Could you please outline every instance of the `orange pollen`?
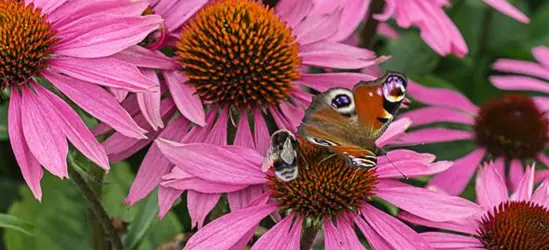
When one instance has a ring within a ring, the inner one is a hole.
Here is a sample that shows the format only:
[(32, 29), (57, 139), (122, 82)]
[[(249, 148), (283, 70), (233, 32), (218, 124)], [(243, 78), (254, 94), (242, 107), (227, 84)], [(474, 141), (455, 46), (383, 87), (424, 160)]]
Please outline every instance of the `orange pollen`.
[(482, 218), (479, 224), (478, 234), (479, 239), (488, 250), (495, 250), (506, 249), (510, 250), (543, 249), (549, 249), (549, 209), (540, 205), (525, 201), (509, 201), (500, 204)]
[(276, 199), (280, 207), (284, 209), (293, 211), (308, 217), (315, 218), (331, 217), (343, 211), (356, 211), (363, 203), (371, 200), (374, 194), (377, 180), (374, 169), (356, 168), (349, 166), (344, 159), (328, 150), (324, 147), (314, 145), (305, 140), (298, 138), (299, 144), (298, 155), (298, 177), (294, 180), (287, 182), (280, 181), (273, 175), (269, 176), (270, 181), (269, 188), (274, 191), (272, 197)]
[(51, 52), (51, 48), (57, 39), (55, 37), (56, 31), (51, 28), (52, 24), (47, 21), (46, 16), (42, 14), (40, 8), (35, 8), (33, 3), (25, 5), (24, 1), (4, 0), (0, 0), (0, 89), (13, 85), (23, 84), (40, 70), (46, 67), (46, 58)]
[(292, 32), (274, 11), (254, 1), (248, 0), (220, 0), (207, 5), (202, 9), (186, 24), (181, 33), (176, 52), (182, 67), (182, 71), (189, 79), (188, 84), (195, 88), (197, 93), (204, 102), (247, 107), (272, 105), (288, 99), (290, 91), (295, 88), (293, 81), (300, 79), (300, 70), (301, 60), (298, 56), (299, 44)]

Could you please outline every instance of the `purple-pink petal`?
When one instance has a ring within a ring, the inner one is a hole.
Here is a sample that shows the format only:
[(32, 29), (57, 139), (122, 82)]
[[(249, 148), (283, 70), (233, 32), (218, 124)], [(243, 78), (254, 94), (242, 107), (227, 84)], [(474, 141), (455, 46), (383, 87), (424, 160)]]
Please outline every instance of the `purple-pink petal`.
[[(164, 126), (162, 119), (160, 107), (161, 99), (161, 92), (159, 88), (158, 90), (149, 92), (136, 93), (138, 102), (141, 112), (152, 128), (156, 130), (159, 128), (163, 128)], [(159, 85), (160, 83), (158, 77), (153, 69), (140, 69), (140, 72), (146, 77), (152, 81)]]
[(491, 76), (489, 79), (492, 84), (498, 88), (509, 90), (537, 91), (543, 92), (545, 93), (549, 93), (549, 84), (541, 80), (532, 77), (524, 76), (518, 76), (512, 75), (514, 76)]
[(420, 236), (426, 240), (430, 245), (436, 249), (468, 249), (473, 248), (484, 249), (484, 246), (477, 238), (468, 236), (438, 232), (428, 232), (426, 233), (421, 233)]
[(270, 138), (268, 129), (265, 121), (261, 111), (258, 109), (254, 109), (254, 136), (256, 148), (257, 152), (258, 152), (262, 155), (266, 155), (267, 150), (269, 146), (269, 140)]
[(288, 239), (294, 216), (291, 214), (285, 218), (277, 223), (257, 240), (252, 247), (251, 250), (270, 250), (287, 249), (283, 247)]
[(460, 93), (454, 90), (447, 89), (441, 88), (433, 88), (425, 87), (416, 83), (409, 81), (408, 86), (408, 92), (411, 97), (425, 104), (450, 108), (462, 110), (467, 112), (473, 115), (476, 114), (479, 108), (473, 104), (473, 103)]
[(171, 188), (164, 187), (160, 186), (159, 188), (158, 195), (158, 203), (159, 209), (158, 216), (159, 218), (163, 218), (168, 212), (171, 208), (177, 199), (182, 195), (183, 191)]
[(328, 14), (313, 16), (309, 16), (304, 20), (297, 25), (293, 30), (293, 34), (295, 35), (297, 40), (302, 46), (327, 39), (336, 33), (338, 28), (338, 24), (341, 16), (341, 11), (336, 11), (338, 12)]
[(8, 111), (8, 132), (11, 146), (17, 162), (21, 170), (23, 177), (37, 200), (41, 200), (42, 196), (42, 192), (40, 184), (40, 181), (43, 175), (43, 172), (39, 162), (32, 153), (24, 137), (22, 126), (22, 110), (21, 97), (18, 90), (15, 88), (11, 89), (10, 101)]
[(509, 173), (508, 179), (509, 177), (510, 186), (512, 191), (516, 191), (524, 175), (524, 168), (521, 162), (517, 159), (512, 159), (510, 165)]
[(406, 118), (401, 118), (391, 123), (384, 133), (376, 140), (376, 144), (378, 147), (382, 147), (388, 144), (392, 141), (393, 141), (397, 138), (404, 135), (406, 130), (410, 127), (412, 123), (410, 119)]
[(400, 212), (399, 218), (414, 224), (422, 225), (434, 228), (438, 228), (443, 229), (475, 235), (477, 234), (478, 224), (476, 218), (472, 217), (465, 219), (453, 221), (436, 222), (419, 217), (406, 212)]
[(477, 202), (486, 209), (490, 209), (495, 206), (508, 199), (508, 191), (505, 182), (503, 178), (491, 162), (478, 170), (476, 181), (476, 190)]
[(135, 45), (124, 50), (118, 53), (113, 55), (112, 57), (132, 64), (138, 67), (154, 69), (176, 70), (180, 67), (174, 59), (167, 56), (158, 51), (153, 51), (138, 45)]
[(519, 60), (509, 59), (499, 59), (492, 64), (492, 68), (496, 70), (505, 72), (522, 74), (534, 76), (548, 80), (549, 80), (549, 70), (545, 68), (541, 65), (535, 62)]
[(205, 115), (201, 100), (198, 96), (193, 93), (196, 91), (186, 84), (187, 79), (178, 72), (176, 71), (165, 71), (164, 74), (165, 81), (170, 91), (172, 97), (175, 103), (182, 115), (196, 124), (200, 126), (205, 126), (206, 122), (205, 119)]
[(473, 133), (469, 131), (458, 130), (445, 128), (426, 128), (407, 133), (402, 136), (396, 141), (391, 144), (409, 145), (435, 143), (454, 141), (463, 140), (469, 140), (473, 139)]
[[(360, 250), (365, 249), (356, 236), (352, 229), (350, 231), (350, 225), (342, 219), (337, 218), (337, 226), (333, 224), (331, 218), (327, 217), (328, 218), (324, 218), (324, 229), (325, 245), (325, 249), (341, 249)], [(353, 235), (348, 235), (350, 233)]]
[(538, 46), (532, 49), (532, 53), (536, 60), (546, 68), (549, 68), (549, 47), (543, 46)]
[(187, 206), (189, 214), (191, 218), (191, 227), (196, 227), (201, 228), (209, 212), (214, 208), (218, 201), (221, 195), (220, 193), (210, 193), (212, 194), (201, 193), (191, 190), (187, 191)]
[(495, 9), (508, 16), (511, 17), (516, 20), (523, 23), (529, 23), (530, 19), (523, 13), (505, 0), (482, 0), (486, 3)]
[(316, 90), (321, 91), (325, 91), (331, 88), (336, 86), (340, 87), (351, 88), (357, 83), (361, 81), (370, 81), (375, 79), (376, 77), (361, 73), (327, 73), (311, 74), (303, 73), (302, 76), (301, 82), (305, 85)]
[(263, 185), (251, 185), (241, 190), (227, 193), (227, 197), (229, 204), (230, 210), (233, 211), (233, 212), (246, 206), (253, 200), (258, 197), (263, 193)]
[(309, 13), (311, 11), (315, 1), (309, 0), (280, 0), (275, 7), (276, 11), (286, 23), (287, 27), (293, 28), (303, 20)]
[(449, 122), (465, 124), (470, 125), (474, 125), (474, 117), (470, 114), (458, 111), (458, 110), (442, 107), (429, 106), (417, 109), (402, 114), (398, 117), (406, 117), (412, 120), (413, 126), (419, 126), (439, 122)]
[(233, 144), (239, 146), (251, 148), (255, 148), (253, 139), (248, 119), (248, 114), (246, 109), (241, 109), (240, 114), (240, 119), (238, 125), (237, 130)]
[(451, 195), (457, 195), (461, 193), (465, 188), (467, 184), (470, 180), (475, 170), (480, 163), (486, 152), (486, 150), (482, 148), (478, 148), (473, 151), (467, 155), (455, 161), (453, 166), (448, 169), (448, 170), (437, 175), (429, 182), (429, 186), (435, 186), (442, 189), (446, 192)]
[(527, 167), (527, 168), (524, 174), (518, 183), (517, 187), (514, 194), (511, 197), (512, 200), (524, 201), (528, 201), (531, 199), (534, 188), (534, 182), (535, 164), (532, 165)]

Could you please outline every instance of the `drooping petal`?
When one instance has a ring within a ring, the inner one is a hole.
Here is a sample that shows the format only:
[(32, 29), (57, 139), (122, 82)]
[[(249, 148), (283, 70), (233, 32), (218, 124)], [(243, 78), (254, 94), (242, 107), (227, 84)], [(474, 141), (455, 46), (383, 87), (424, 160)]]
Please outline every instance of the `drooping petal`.
[(257, 240), (252, 247), (251, 250), (272, 250), (285, 249), (283, 247), (288, 239), (292, 223), (294, 216), (291, 214), (285, 218), (277, 223)]
[(164, 74), (165, 81), (167, 85), (170, 90), (171, 95), (179, 110), (184, 116), (193, 122), (200, 126), (205, 126), (205, 115), (201, 100), (198, 96), (194, 94), (194, 90), (189, 86), (184, 83), (188, 80), (177, 71), (165, 71)]
[(40, 164), (53, 174), (62, 178), (68, 177), (67, 166), (68, 143), (63, 132), (48, 114), (55, 112), (48, 109), (51, 107), (43, 107), (37, 99), (46, 97), (41, 96), (37, 97), (35, 93), (27, 87), (23, 87), (22, 90), (21, 116), (22, 128), (25, 139), (30, 150)]
[(110, 18), (107, 22), (103, 21), (103, 25), (96, 25), (90, 30), (72, 39), (64, 39), (56, 45), (56, 54), (74, 57), (87, 58), (97, 58), (109, 56), (135, 45), (140, 42), (151, 32), (159, 28), (163, 18), (157, 15), (148, 15), (140, 17), (126, 17)]
[(335, 41), (341, 41), (347, 38), (353, 34), (353, 33), (364, 19), (367, 10), (370, 3), (370, 1), (360, 0), (362, 1), (349, 1), (345, 2), (338, 29), (337, 33), (330, 37), (330, 40)]
[(434, 228), (438, 228), (448, 230), (469, 234), (476, 235), (478, 227), (478, 223), (474, 217), (472, 217), (465, 219), (454, 221), (436, 222), (416, 216), (406, 212), (400, 212), (399, 218), (414, 224), (422, 225)]
[(100, 58), (90, 59), (68, 58), (49, 59), (49, 64), (53, 69), (62, 73), (81, 80), (99, 85), (127, 90), (135, 92), (154, 91), (159, 90), (159, 84), (153, 80), (142, 74), (136, 66), (126, 62), (113, 58)]
[(52, 111), (51, 118), (56, 120), (67, 138), (81, 153), (105, 170), (109, 170), (109, 162), (106, 153), (104, 149), (74, 110), (60, 98), (49, 91), (40, 85), (35, 85), (34, 88), (37, 94), (43, 97), (37, 100), (44, 106), (48, 106), (48, 110)]
[[(341, 220), (337, 220), (338, 224), (337, 227), (332, 223), (331, 218), (324, 218), (324, 229), (325, 245), (325, 249), (341, 249), (360, 250), (365, 249), (356, 236), (352, 229), (348, 230), (349, 226), (345, 221)], [(352, 235), (347, 235), (351, 230)]]
[(201, 8), (209, 1), (206, 0), (189, 0), (185, 1), (175, 1), (176, 3), (169, 8), (166, 12), (162, 14), (168, 32), (173, 32), (177, 30), (185, 22), (191, 17)]
[(263, 186), (261, 185), (252, 185), (240, 190), (235, 192), (231, 192), (227, 194), (227, 198), (229, 203), (229, 206), (231, 211), (235, 211), (249, 204), (250, 202), (263, 193)]
[(382, 135), (376, 140), (376, 144), (378, 147), (382, 147), (386, 145), (397, 138), (404, 135), (404, 132), (410, 127), (412, 123), (410, 119), (406, 118), (401, 118), (391, 123)]
[[(260, 171), (259, 167), (262, 157), (255, 151), (248, 148), (233, 146), (222, 147), (205, 143), (179, 144), (162, 139), (157, 139), (156, 142), (162, 152), (168, 159), (179, 167), (196, 176), (206, 180), (231, 184), (261, 184), (266, 182), (265, 174)], [(249, 161), (251, 156), (259, 161), (254, 165)], [(251, 171), (256, 167), (257, 171)], [(229, 151), (228, 147), (233, 149)]]
[(476, 183), (476, 189), (477, 202), (486, 209), (490, 209), (498, 205), (502, 202), (508, 199), (508, 191), (504, 180), (493, 164), (485, 164), (484, 168), (480, 168), (477, 174)]
[(248, 114), (246, 110), (242, 109), (240, 112), (240, 118), (237, 130), (233, 144), (239, 146), (251, 148), (255, 148), (253, 139), (248, 119)]
[(439, 232), (429, 232), (425, 233), (421, 233), (420, 236), (427, 241), (430, 245), (436, 249), (469, 249), (473, 248), (484, 249), (484, 245), (480, 241), (474, 237), (465, 236), (454, 234), (445, 233)]
[(16, 87), (11, 89), (11, 90), (8, 112), (8, 132), (12, 149), (19, 167), (20, 167), (23, 177), (25, 181), (31, 190), (34, 196), (37, 200), (41, 200), (42, 196), (42, 192), (40, 184), (43, 174), (43, 172), (39, 162), (32, 153), (24, 137), (22, 126), (22, 110), (21, 97)]
[(247, 187), (247, 185), (234, 185), (222, 183), (207, 181), (199, 178), (191, 174), (180, 168), (171, 166), (171, 172), (166, 174), (161, 177), (162, 181), (159, 184), (163, 187), (167, 187), (176, 189), (184, 191), (185, 190), (190, 190), (206, 194), (215, 194), (231, 192), (235, 192), (243, 189)]
[(286, 23), (287, 26), (293, 28), (301, 22), (309, 13), (314, 5), (314, 1), (308, 0), (280, 0), (275, 7), (276, 12), (279, 14)]
[[(153, 130), (157, 130), (159, 128), (163, 128), (164, 126), (161, 115), (160, 105), (161, 101), (161, 93), (159, 89), (155, 91), (140, 93), (136, 93), (140, 109), (145, 118), (153, 129)], [(155, 83), (160, 84), (158, 78), (158, 77), (153, 69), (140, 69), (140, 72)]]
[(367, 74), (359, 73), (349, 73), (327, 73), (311, 74), (303, 73), (302, 75), (301, 82), (305, 85), (309, 87), (322, 92), (336, 86), (340, 87), (351, 88), (356, 84), (361, 81), (370, 81), (375, 79), (375, 77)]
[(545, 179), (538, 187), (534, 193), (533, 194), (531, 199), (532, 201), (542, 205), (549, 206), (549, 179)]
[(517, 191), (521, 181), (524, 176), (524, 171), (522, 163), (519, 160), (516, 159), (512, 160), (510, 164), (509, 175), (509, 179), (512, 191)]
[(426, 128), (407, 133), (398, 139), (398, 140), (391, 144), (407, 145), (424, 144), (433, 143), (448, 142), (462, 140), (471, 140), (474, 136), (472, 132), (452, 129), (442, 128)]
[(530, 21), (528, 17), (514, 6), (507, 2), (507, 0), (482, 0), (486, 3), (491, 6), (495, 9), (510, 17), (511, 17), (516, 20), (523, 23), (529, 23)]
[(124, 50), (118, 53), (113, 55), (112, 57), (132, 64), (138, 67), (145, 68), (155, 69), (174, 70), (178, 70), (179, 66), (176, 61), (172, 58), (170, 58), (158, 51), (153, 51), (138, 45), (135, 45)]
[(432, 249), (427, 242), (414, 231), (403, 223), (372, 206), (366, 203), (365, 202), (360, 210), (365, 220), (380, 236), (385, 238), (386, 243), (395, 249)]
[(356, 224), (367, 240), (369, 245), (374, 249), (389, 249), (393, 248), (385, 241), (385, 237), (382, 236), (365, 221), (360, 216), (356, 216), (355, 218), (354, 216), (354, 223)]
[(377, 63), (380, 63), (387, 59), (383, 57), (376, 60), (375, 55), (370, 51), (339, 43), (331, 42), (319, 42), (303, 46), (300, 50), (299, 55), (302, 59), (302, 63), (305, 65), (312, 65), (321, 67), (325, 67), (345, 69), (359, 69), (367, 67)]
[(470, 114), (458, 111), (458, 110), (441, 107), (436, 107), (430, 106), (417, 109), (401, 114), (400, 117), (406, 117), (412, 120), (413, 126), (419, 126), (439, 122), (451, 122), (472, 125), (474, 124), (474, 117)]
[(208, 131), (208, 134), (204, 142), (209, 144), (218, 145), (222, 146), (227, 145), (227, 125), (228, 109), (227, 107), (220, 110), (220, 113), (215, 123), (212, 128)]
[(184, 250), (198, 249), (229, 249), (243, 237), (246, 233), (257, 225), (260, 221), (277, 208), (275, 204), (268, 204), (266, 205), (261, 205), (253, 206), (241, 209), (223, 216), (205, 226), (190, 238), (185, 247)]
[(302, 108), (298, 106), (288, 103), (282, 103), (278, 105), (280, 106), (281, 115), (285, 117), (288, 123), (291, 128), (295, 128), (297, 131), (297, 127), (301, 124), (301, 120), (304, 116), (306, 111)]
[(420, 162), (408, 161), (410, 162), (402, 162), (402, 164), (386, 164), (382, 166), (377, 167), (376, 173), (379, 178), (406, 178), (420, 177), (427, 176), (440, 173), (445, 171), (450, 168), (454, 163), (450, 161), (441, 161), (431, 164), (427, 164)]
[(50, 13), (52, 12), (60, 6), (64, 4), (67, 0), (59, 0), (55, 1), (47, 0), (30, 0), (29, 3), (34, 3), (34, 4), (36, 8), (40, 8), (42, 11), (42, 13)]
[[(93, 17), (107, 13), (114, 16), (139, 16), (148, 6), (148, 1), (100, 1), (78, 0), (71, 0), (66, 2), (54, 11), (48, 15), (48, 20), (55, 21), (53, 27), (57, 29), (60, 32), (69, 27), (75, 22), (85, 17)], [(45, 0), (52, 2), (64, 2), (62, 1), (57, 1)]]
[(512, 200), (524, 201), (528, 201), (531, 199), (534, 187), (534, 183), (535, 163), (531, 166), (527, 167), (525, 173), (518, 184), (515, 192), (511, 197)]
[(182, 195), (183, 191), (171, 188), (168, 188), (160, 186), (159, 188), (158, 195), (158, 199), (159, 209), (158, 216), (159, 218), (163, 218), (168, 212), (171, 208), (177, 199)]
[(269, 146), (269, 138), (270, 138), (268, 129), (265, 121), (259, 109), (254, 109), (254, 136), (256, 148), (257, 152), (258, 152), (262, 155), (266, 155), (267, 150)]
[(187, 193), (187, 205), (189, 214), (191, 218), (191, 227), (196, 227), (201, 228), (208, 214), (215, 206), (219, 199), (221, 195), (220, 193), (215, 193), (211, 194), (201, 193), (195, 191), (189, 190)]
[(532, 53), (536, 60), (546, 68), (549, 68), (549, 47), (543, 46), (537, 46), (532, 49)]
[(473, 103), (460, 93), (454, 90), (447, 89), (441, 88), (433, 88), (425, 87), (412, 81), (408, 81), (408, 92), (411, 97), (425, 104), (450, 108), (462, 110), (468, 112), (473, 115), (476, 114), (479, 108), (473, 104)]
[(492, 64), (492, 68), (496, 70), (505, 72), (522, 74), (534, 76), (544, 79), (549, 80), (549, 70), (545, 68), (541, 65), (535, 62), (519, 60), (509, 59), (499, 59)]
[[(456, 220), (468, 217), (482, 211), (481, 207), (474, 203), (462, 198), (445, 194), (422, 188), (410, 186), (401, 186), (391, 187), (386, 184), (377, 185), (376, 195), (396, 206), (413, 214), (433, 221), (440, 222), (452, 220)], [(396, 182), (391, 180), (380, 180), (380, 182)], [(423, 197), (418, 200), (417, 197)]]
[(532, 77), (524, 76), (516, 76), (490, 76), (489, 79), (492, 84), (498, 88), (509, 90), (537, 91), (543, 92), (545, 93), (549, 93), (549, 84), (541, 80)]
[(48, 72), (43, 72), (42, 75), (44, 76), (54, 85), (78, 105), (87, 112), (98, 119), (108, 124), (116, 130), (129, 137), (140, 138), (147, 138), (143, 135), (146, 131), (139, 127), (131, 117), (110, 94), (100, 87), (95, 85), (72, 78), (61, 75)]
[(338, 28), (338, 24), (341, 17), (341, 11), (337, 11), (332, 13), (323, 15), (309, 16), (304, 20), (297, 25), (293, 28), (293, 33), (296, 37), (296, 39), (302, 46), (308, 44), (327, 39), (328, 38), (336, 33)]
[(465, 156), (455, 161), (453, 166), (446, 171), (435, 176), (429, 183), (430, 186), (435, 186), (442, 189), (446, 192), (451, 195), (457, 195), (461, 193), (464, 189), (471, 178), (476, 168), (481, 161), (487, 151), (483, 148), (479, 148)]

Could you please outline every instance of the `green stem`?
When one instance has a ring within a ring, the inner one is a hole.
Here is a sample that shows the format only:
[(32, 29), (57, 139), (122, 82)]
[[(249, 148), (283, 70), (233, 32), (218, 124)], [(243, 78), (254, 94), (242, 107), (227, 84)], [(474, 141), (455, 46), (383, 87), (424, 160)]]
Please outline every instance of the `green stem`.
[(363, 27), (360, 33), (361, 40), (360, 45), (362, 48), (373, 49), (378, 26), (380, 22), (373, 17), (373, 16), (382, 12), (384, 8), (385, 4), (385, 0), (373, 0), (369, 6), (368, 15), (366, 22)]
[[(81, 190), (88, 203), (88, 207), (91, 211), (90, 222), (99, 224), (102, 232), (94, 231), (94, 240), (100, 240), (99, 237), (103, 237), (103, 239), (107, 239), (114, 249), (120, 250), (124, 250), (124, 247), (117, 232), (113, 227), (111, 219), (104, 208), (97, 194), (98, 193), (84, 178), (80, 173), (74, 169), (80, 167), (75, 163), (73, 159), (69, 159), (69, 175), (74, 182)], [(96, 242), (96, 249), (99, 247), (103, 247), (107, 244), (102, 243), (98, 245), (99, 242)], [(97, 225), (92, 225), (92, 229), (97, 229)]]
[(320, 228), (316, 226), (311, 224), (312, 225), (304, 226), (303, 230), (303, 234), (301, 238), (300, 245), (300, 250), (310, 250), (313, 245), (315, 239)]

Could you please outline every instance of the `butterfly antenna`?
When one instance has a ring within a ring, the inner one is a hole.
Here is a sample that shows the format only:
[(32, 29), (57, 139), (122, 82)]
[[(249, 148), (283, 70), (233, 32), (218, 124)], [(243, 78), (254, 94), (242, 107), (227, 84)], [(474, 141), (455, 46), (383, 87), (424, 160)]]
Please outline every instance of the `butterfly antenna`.
[(328, 159), (336, 155), (335, 153), (333, 154), (332, 154), (326, 157), (320, 161), (319, 161), (318, 165), (319, 164)]
[(386, 154), (385, 156), (387, 159), (396, 170), (406, 179), (409, 179), (409, 177), (399, 170), (400, 169), (396, 167), (396, 166), (390, 159)]
[(355, 166), (355, 172), (354, 170), (353, 175), (350, 181), (351, 184), (354, 179), (354, 176), (355, 178), (357, 171), (358, 173), (359, 168), (356, 168)]

